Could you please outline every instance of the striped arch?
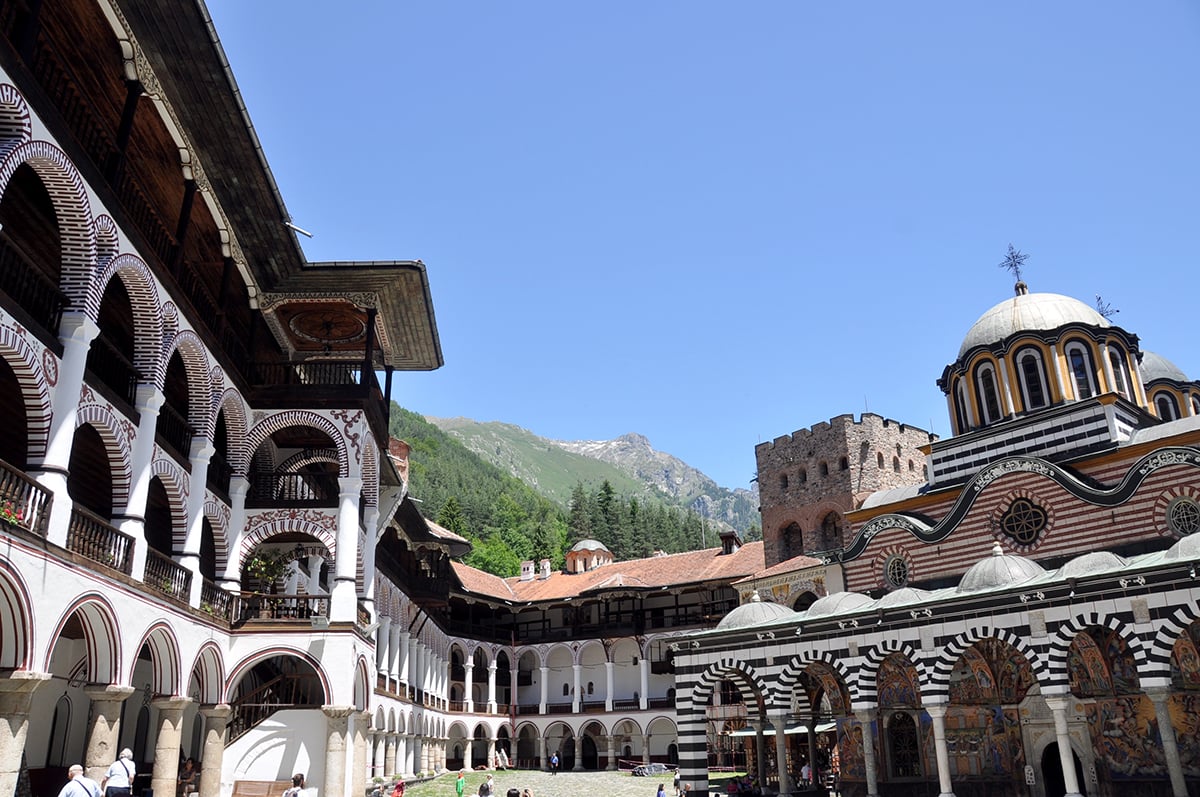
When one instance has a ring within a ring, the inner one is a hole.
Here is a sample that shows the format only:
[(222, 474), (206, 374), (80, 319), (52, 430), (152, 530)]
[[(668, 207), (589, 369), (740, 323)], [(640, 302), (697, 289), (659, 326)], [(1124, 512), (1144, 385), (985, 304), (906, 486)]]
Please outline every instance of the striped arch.
[(693, 709), (701, 711), (709, 698), (723, 680), (730, 680), (736, 684), (743, 700), (744, 705), (757, 707), (761, 711), (768, 707), (768, 701), (771, 691), (765, 681), (750, 665), (738, 659), (730, 658), (722, 658), (707, 667), (700, 675), (690, 690), (690, 697)]
[(1129, 626), (1116, 617), (1093, 612), (1085, 615), (1077, 615), (1061, 625), (1051, 639), (1047, 656), (1047, 680), (1042, 684), (1043, 690), (1047, 687), (1060, 687), (1065, 690), (1069, 684), (1069, 677), (1067, 661), (1070, 647), (1077, 635), (1089, 628), (1102, 627), (1115, 632), (1124, 640), (1130, 651), (1140, 662), (1149, 660), (1143, 641)]
[(292, 426), (302, 426), (315, 429), (327, 434), (335, 446), (338, 454), (339, 477), (346, 477), (350, 476), (348, 453), (344, 437), (335, 424), (329, 419), (316, 413), (302, 410), (287, 410), (270, 415), (255, 425), (248, 433), (245, 444), (247, 459), (241, 463), (241, 472), (235, 468), (235, 473), (244, 476), (249, 463), (248, 458), (273, 433)]
[(300, 659), (309, 665), (317, 675), (324, 695), (321, 705), (333, 705), (334, 697), (329, 677), (323, 666), (322, 661), (304, 649), (282, 645), (278, 645), (257, 651), (237, 664), (225, 680), (221, 702), (228, 703), (238, 683), (256, 664), (268, 659), (278, 657), (288, 657)]
[(193, 663), (189, 678), (188, 695), (194, 698), (200, 705), (213, 705), (220, 702), (224, 681), (223, 663), (220, 649), (213, 640), (208, 640), (201, 647)]
[(212, 441), (215, 437), (216, 420), (225, 394), (225, 383), (223, 369), (218, 365), (214, 365), (208, 374), (210, 400), (203, 426), (197, 427), (202, 435)]
[(379, 496), (379, 473), (378, 450), (373, 438), (367, 438), (364, 442), (363, 465), (363, 496), (365, 505), (371, 507), (378, 506)]
[(106, 214), (101, 214), (94, 219), (93, 227), (96, 244), (96, 266), (98, 270), (102, 269), (115, 258), (119, 250), (119, 240), (117, 226), (111, 217)]
[(181, 680), (181, 659), (178, 640), (170, 626), (164, 621), (160, 621), (149, 628), (133, 650), (136, 651), (130, 662), (127, 683), (134, 684), (134, 675), (141, 652), (145, 648), (149, 649), (152, 665), (150, 686), (152, 695), (169, 697), (180, 696), (184, 685)]
[[(304, 533), (316, 538), (330, 554), (331, 566), (336, 554), (336, 515), (318, 510), (299, 511), (294, 518), (290, 510), (282, 510), (279, 517), (270, 517), (261, 523), (255, 523), (266, 515), (253, 519), (238, 548), (237, 557), (239, 571), (243, 568), (246, 560), (256, 547), (270, 540), (271, 537), (286, 533)], [(323, 525), (314, 520), (319, 519), (326, 521)]]
[(112, 495), (114, 508), (127, 506), (132, 475), (131, 454), (131, 441), (125, 430), (109, 408), (94, 404), (80, 404), (77, 414), (76, 428), (86, 424), (91, 425), (99, 434), (105, 445), (112, 474)]
[(10, 84), (0, 84), (0, 162), (6, 160), (8, 155), (14, 148), (31, 140), (32, 130), (30, 110), (24, 99), (17, 89)]
[(229, 451), (221, 452), (234, 474), (245, 475), (249, 465), (249, 452), (246, 446), (246, 442), (249, 431), (249, 414), (245, 403), (240, 393), (235, 388), (227, 388), (215, 401), (216, 406), (212, 413), (212, 417), (205, 425), (210, 429), (209, 439), (214, 441), (218, 414), (224, 410), (228, 435)]
[(55, 643), (61, 636), (64, 628), (73, 615), (79, 614), (79, 621), (83, 629), (86, 652), (83, 664), (83, 675), (88, 682), (105, 684), (118, 683), (118, 673), (120, 669), (121, 651), (116, 614), (106, 597), (95, 592), (83, 594), (67, 607), (49, 635), (51, 642), (46, 649), (45, 659), (41, 667), (43, 671), (50, 672)]
[(373, 691), (371, 687), (372, 681), (370, 674), (371, 669), (365, 656), (359, 656), (355, 666), (355, 674), (353, 688), (353, 705), (357, 711), (364, 711), (368, 709), (370, 696)]
[(893, 638), (883, 640), (877, 645), (866, 651), (863, 664), (858, 671), (857, 684), (859, 699), (865, 704), (878, 704), (878, 685), (877, 681), (879, 669), (885, 659), (896, 653), (904, 655), (916, 670), (920, 683), (928, 683), (929, 676), (924, 661), (911, 643)]
[(288, 472), (294, 472), (308, 465), (318, 463), (338, 463), (338, 453), (336, 449), (328, 448), (300, 452), (288, 458), (277, 466), (277, 471)]
[[(859, 702), (858, 684), (851, 677), (844, 664), (828, 652), (820, 652), (810, 649), (799, 655), (792, 657), (777, 677), (773, 702), (774, 708), (791, 709), (793, 695), (800, 684), (800, 676), (813, 664), (822, 664), (829, 668), (840, 682), (848, 697), (848, 704), (843, 707), (846, 712), (850, 711), (852, 706)], [(801, 688), (800, 697), (801, 708), (810, 712), (815, 708), (807, 704), (808, 697)]]
[(172, 531), (173, 550), (184, 551), (188, 526), (187, 509), (189, 493), (189, 484), (187, 476), (173, 459), (156, 446), (154, 459), (151, 465), (152, 475), (158, 477), (162, 483), (171, 503)]
[(958, 659), (974, 644), (988, 638), (996, 638), (1008, 644), (1022, 654), (1030, 664), (1030, 669), (1035, 683), (1042, 684), (1048, 682), (1047, 665), (1045, 657), (1032, 648), (1025, 639), (1008, 629), (999, 628), (995, 629), (984, 626), (966, 632), (946, 642), (935, 659), (929, 679), (924, 682), (929, 688), (928, 693), (921, 696), (932, 703), (947, 702), (949, 698), (949, 683), (951, 674)]
[[(1148, 644), (1144, 659), (1146, 670), (1138, 674), (1143, 687), (1170, 683), (1170, 662), (1176, 640), (1194, 622), (1200, 619), (1200, 609), (1191, 605), (1178, 607), (1171, 615), (1158, 620), (1159, 627)], [(1153, 680), (1158, 683), (1147, 683)]]
[(215, 554), (215, 564), (216, 572), (223, 573), (228, 563), (230, 542), (228, 528), (230, 516), (230, 509), (221, 501), (216, 499), (211, 493), (207, 493), (202, 512), (205, 518), (207, 518), (213, 531)]
[(117, 256), (98, 270), (87, 299), (87, 311), (92, 320), (98, 320), (101, 300), (110, 280), (115, 277), (121, 279), (130, 298), (136, 335), (135, 342), (134, 365), (146, 379), (157, 374), (162, 351), (162, 330), (164, 326), (163, 309), (160, 302), (156, 284), (147, 265), (137, 256), (126, 253)]
[[(207, 352), (198, 335), (192, 330), (184, 329), (175, 334), (165, 345), (155, 378), (155, 384), (160, 390), (164, 389), (168, 365), (173, 354), (178, 350), (187, 375), (189, 394), (197, 399), (189, 401), (189, 414), (188, 421), (194, 429), (205, 430), (208, 425), (212, 403), (212, 391)], [(180, 452), (186, 455), (190, 452)]]
[(0, 669), (11, 670), (27, 670), (32, 668), (32, 652), (35, 642), (34, 629), (31, 612), (32, 602), (27, 586), (19, 571), (6, 559), (0, 559)]
[(52, 202), (61, 240), (61, 258), (60, 288), (67, 297), (68, 303), (74, 307), (86, 307), (93, 320), (97, 317), (98, 300), (95, 307), (86, 306), (91, 287), (90, 280), (96, 259), (96, 244), (90, 205), (83, 180), (69, 158), (57, 147), (47, 141), (26, 141), (6, 152), (0, 166), (0, 197), (7, 188), (13, 175), (19, 166), (28, 165), (35, 171), (45, 187)]
[(0, 356), (14, 372), (26, 411), (26, 455), (32, 459), (42, 458), (45, 454), (52, 414), (52, 409), (44, 363), (57, 369), (58, 363), (50, 352), (39, 346), (43, 353), (39, 356), (27, 340), (18, 333), (14, 325), (0, 324)]

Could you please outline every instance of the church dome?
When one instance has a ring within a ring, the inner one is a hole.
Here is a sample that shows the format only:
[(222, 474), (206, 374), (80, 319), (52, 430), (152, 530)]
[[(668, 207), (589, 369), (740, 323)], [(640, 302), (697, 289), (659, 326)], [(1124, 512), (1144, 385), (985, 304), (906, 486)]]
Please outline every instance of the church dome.
[(837, 592), (823, 597), (814, 602), (808, 609), (806, 616), (810, 618), (835, 614), (842, 612), (855, 610), (873, 602), (869, 596), (860, 593), (848, 592)]
[(910, 587), (903, 587), (887, 593), (877, 600), (876, 609), (883, 609), (923, 602), (933, 593), (926, 590)]
[(1028, 558), (1004, 553), (998, 541), (993, 547), (991, 556), (977, 563), (967, 570), (960, 581), (957, 592), (962, 593), (979, 591), (1018, 584), (1045, 573), (1042, 567)]
[(781, 604), (762, 601), (756, 590), (748, 602), (733, 609), (717, 624), (717, 628), (727, 630), (759, 625), (778, 621), (797, 616), (796, 612)]
[(1099, 573), (1123, 569), (1128, 566), (1128, 561), (1122, 557), (1109, 551), (1093, 551), (1081, 555), (1072, 559), (1062, 566), (1056, 575), (1060, 579), (1077, 578)]
[(570, 552), (593, 551), (599, 550), (610, 551), (603, 543), (593, 539), (584, 539), (576, 543), (570, 550)]
[(1189, 382), (1188, 378), (1180, 368), (1164, 357), (1153, 352), (1143, 350), (1143, 355), (1140, 365), (1140, 370), (1143, 383), (1147, 384), (1157, 379), (1167, 379), (1178, 382)]
[(1051, 331), (1072, 323), (1095, 327), (1107, 328), (1112, 325), (1098, 311), (1083, 302), (1067, 296), (1050, 293), (1028, 293), (1024, 283), (1017, 283), (1017, 295), (1001, 302), (987, 311), (973, 324), (963, 341), (959, 354), (960, 360), (972, 349), (1005, 341), (1014, 334), (1025, 331)]
[(1200, 559), (1200, 533), (1186, 535), (1170, 547), (1165, 554), (1165, 558), (1169, 560), (1181, 559), (1185, 560), (1192, 559)]

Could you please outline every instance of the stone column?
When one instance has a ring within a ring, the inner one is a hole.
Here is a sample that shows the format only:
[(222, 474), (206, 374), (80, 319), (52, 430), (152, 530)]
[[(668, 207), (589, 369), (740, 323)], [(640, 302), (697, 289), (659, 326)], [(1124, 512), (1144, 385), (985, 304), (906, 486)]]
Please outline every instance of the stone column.
[(1048, 695), (1044, 698), (1053, 715), (1057, 745), (1066, 791), (1065, 797), (1080, 797), (1080, 790), (1074, 762), (1074, 757), (1070, 741), (1067, 715), (1070, 699), (1067, 695)]
[(474, 665), (473, 660), (469, 660), (464, 663), (465, 674), (464, 681), (464, 707), (466, 712), (470, 713), (474, 713), (473, 686), (473, 673)]
[(496, 753), (496, 737), (489, 737), (487, 740), (487, 757), (485, 769), (490, 770), (495, 769)]
[(757, 781), (760, 788), (764, 788), (766, 783), (767, 776), (766, 761), (766, 745), (764, 732), (764, 725), (761, 719), (749, 722), (755, 731), (756, 773)]
[(384, 756), (382, 776), (388, 777), (401, 771), (397, 768), (397, 737), (393, 734), (387, 734), (384, 739)]
[[(389, 689), (394, 688), (398, 690), (398, 686), (401, 679), (399, 667), (403, 657), (401, 651), (407, 647), (407, 633), (402, 630), (401, 620), (395, 619), (390, 629), (390, 640), (386, 665), (389, 682)], [(391, 684), (394, 680), (395, 685)]]
[[(346, 794), (347, 790), (346, 776), (348, 721), (350, 716), (356, 711), (351, 707), (324, 706), (322, 709), (326, 717), (327, 734), (324, 781), (320, 794), (332, 797)], [(340, 561), (342, 555), (340, 551), (337, 555)]]
[(63, 346), (63, 355), (59, 365), (46, 444), (45, 454), (37, 461), (31, 462), (30, 475), (54, 494), (47, 532), (47, 540), (62, 547), (66, 547), (72, 504), (67, 487), (68, 466), (77, 422), (79, 401), (89, 348), (99, 332), (99, 327), (82, 311), (62, 313), (59, 339)]
[(497, 667), (496, 662), (494, 659), (487, 664), (488, 674), (487, 688), (488, 692), (487, 701), (487, 712), (490, 714), (496, 714), (498, 710), (496, 695), (496, 675)]
[(8, 795), (15, 794), (28, 730), (31, 699), (37, 689), (51, 680), (52, 674), (20, 670), (0, 679), (0, 794)]
[[(250, 485), (249, 480), (243, 475), (232, 475), (229, 489), (231, 505), (230, 518), (228, 526), (232, 533), (232, 539), (229, 548), (231, 552), (240, 551), (245, 529), (246, 515), (245, 505)], [(219, 585), (228, 592), (239, 592), (241, 588), (241, 563), (235, 554), (228, 557), (225, 571)]]
[(937, 763), (940, 791), (939, 797), (954, 797), (952, 786), (948, 752), (945, 735), (945, 717), (947, 712), (948, 704), (944, 703), (930, 703), (926, 702), (925, 707), (931, 718), (934, 732)]
[(228, 721), (232, 713), (231, 706), (226, 703), (200, 708), (200, 713), (205, 719), (205, 735), (200, 774), (199, 797), (219, 797), (221, 790), (222, 765)]
[(785, 732), (786, 728), (786, 715), (774, 715), (770, 719), (775, 731), (776, 760), (778, 783), (778, 795), (790, 794), (793, 790), (787, 765), (787, 748)]
[(83, 689), (91, 701), (92, 724), (90, 729), (84, 761), (85, 775), (99, 783), (103, 778), (109, 766), (116, 760), (119, 749), (121, 707), (125, 700), (136, 691), (133, 687), (116, 685), (89, 686)]
[[(854, 714), (861, 724), (863, 733), (863, 747), (867, 793), (867, 797), (878, 797), (878, 765), (875, 757), (874, 732), (873, 727), (875, 716), (874, 708), (856, 709)], [(815, 767), (815, 762), (810, 760), (810, 765)]]
[(135, 407), (140, 417), (136, 438), (133, 442), (131, 454), (131, 479), (127, 502), (123, 508), (114, 507), (114, 522), (119, 511), (124, 517), (114, 524), (124, 533), (133, 536), (131, 576), (138, 580), (143, 580), (147, 551), (144, 530), (144, 519), (150, 483), (153, 475), (152, 466), (157, 417), (165, 401), (164, 394), (151, 383), (137, 386)]
[(642, 710), (648, 710), (649, 689), (650, 661), (644, 657), (639, 660), (640, 678), (640, 685), (641, 689), (639, 697), (639, 708)]
[(573, 674), (573, 683), (574, 687), (572, 697), (572, 711), (577, 714), (580, 712), (582, 699), (581, 690), (581, 664), (572, 664)]
[(614, 675), (614, 663), (611, 661), (605, 661), (606, 679), (605, 711), (613, 712)]
[[(359, 529), (359, 504), (363, 481), (360, 476), (339, 477), (339, 495), (334, 573), (334, 582), (329, 601), (329, 617), (330, 621), (355, 622), (357, 618), (357, 591), (356, 587)], [(335, 793), (325, 792), (329, 796)]]
[(404, 734), (399, 734), (396, 739), (396, 746), (397, 744), (395, 771), (407, 778), (412, 778), (414, 771), (410, 762), (410, 758), (411, 736)]
[(643, 764), (650, 764), (650, 734), (641, 734), (642, 750), (642, 760)]
[(608, 771), (615, 771), (617, 768), (617, 738), (614, 734), (607, 737), (608, 744), (607, 747), (608, 752), (607, 757), (607, 764), (605, 768)]
[(407, 686), (411, 685), (410, 664), (413, 651), (414, 640), (412, 640), (410, 632), (402, 630), (400, 636), (400, 646), (398, 652), (399, 660), (397, 669), (399, 681)]
[(376, 506), (368, 505), (363, 514), (363, 527), (365, 531), (364, 549), (362, 553), (363, 568), (362, 591), (359, 597), (369, 616), (378, 620), (374, 604), (375, 584), (375, 555), (377, 538), (377, 529), (380, 513)]
[(376, 671), (386, 679), (389, 673), (389, 652), (391, 641), (391, 628), (392, 618), (386, 615), (381, 615), (377, 617), (379, 625), (376, 632)]
[(351, 755), (352, 765), (350, 794), (356, 796), (365, 794), (367, 780), (368, 742), (368, 735), (370, 716), (368, 712), (355, 712), (352, 716), (354, 728), (352, 737), (353, 745)]
[(1147, 687), (1146, 692), (1147, 696), (1153, 703), (1172, 789), (1173, 797), (1187, 797), (1187, 788), (1179, 755), (1176, 733), (1171, 720), (1169, 709), (1170, 689), (1166, 687)]
[(203, 513), (208, 468), (215, 449), (208, 438), (198, 436), (193, 439), (190, 454), (191, 471), (189, 475), (189, 492), (186, 509), (187, 529), (183, 552), (179, 562), (192, 573), (189, 597), (189, 606), (199, 608), (203, 576), (200, 571), (200, 549), (203, 532), (204, 512)]
[(165, 697), (153, 700), (150, 705), (158, 711), (159, 725), (154, 744), (155, 753), (152, 768), (151, 787), (155, 794), (175, 795), (177, 784), (183, 713), (193, 702), (189, 697)]
[(540, 666), (540, 672), (541, 676), (540, 685), (539, 715), (544, 715), (548, 713), (548, 684), (549, 668), (546, 666)]

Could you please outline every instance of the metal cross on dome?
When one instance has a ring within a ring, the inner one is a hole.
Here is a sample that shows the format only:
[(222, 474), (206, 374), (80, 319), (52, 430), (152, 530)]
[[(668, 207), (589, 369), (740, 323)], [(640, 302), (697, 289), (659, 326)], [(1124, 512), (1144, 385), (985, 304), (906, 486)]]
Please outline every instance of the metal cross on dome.
[(1000, 268), (1004, 268), (1010, 271), (1018, 282), (1022, 280), (1022, 268), (1024, 263), (1027, 259), (1028, 255), (1016, 250), (1010, 242), (1008, 247), (1008, 251), (1007, 255), (1002, 263), (998, 264)]

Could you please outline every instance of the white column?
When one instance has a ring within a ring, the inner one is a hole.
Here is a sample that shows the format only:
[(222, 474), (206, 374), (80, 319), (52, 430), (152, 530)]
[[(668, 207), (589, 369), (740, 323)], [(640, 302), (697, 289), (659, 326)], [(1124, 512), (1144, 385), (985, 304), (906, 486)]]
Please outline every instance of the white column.
[(488, 664), (488, 685), (487, 712), (494, 715), (498, 710), (496, 698), (496, 675), (497, 665), (494, 658)]
[[(854, 710), (856, 717), (862, 725), (863, 737), (863, 747), (867, 793), (867, 797), (878, 797), (878, 766), (875, 758), (874, 735), (873, 724), (875, 712), (872, 708)], [(809, 764), (815, 767), (815, 761), (810, 760)]]
[(1003, 392), (1004, 409), (1006, 416), (1010, 417), (1014, 415), (1015, 411), (1007, 368), (1004, 357), (1000, 356), (997, 361), (1000, 373)]
[[(582, 699), (581, 692), (581, 664), (573, 664), (573, 683), (574, 687), (572, 697), (572, 710), (575, 714), (580, 712)], [(583, 756), (577, 754), (577, 760)]]
[(388, 656), (387, 671), (390, 678), (398, 682), (406, 679), (401, 679), (401, 663), (407, 658), (408, 634), (403, 628), (401, 620), (397, 619), (393, 623), (390, 631), (391, 637)]
[(540, 679), (540, 690), (539, 715), (545, 715), (548, 711), (548, 694), (549, 668), (543, 665), (540, 668), (541, 681)]
[(1067, 709), (1069, 705), (1069, 698), (1064, 695), (1046, 695), (1045, 700), (1053, 715), (1058, 750), (1066, 791), (1065, 797), (1081, 797), (1074, 762), (1074, 757), (1070, 740), (1067, 717)]
[(187, 532), (180, 564), (192, 572), (189, 606), (199, 607), (202, 583), (202, 575), (200, 571), (200, 554), (204, 517), (203, 510), (207, 481), (207, 472), (211, 458), (216, 451), (207, 437), (195, 437), (192, 442), (190, 455), (191, 471), (189, 478), (189, 492), (187, 504)]
[(1053, 375), (1060, 399), (1065, 402), (1068, 398), (1064, 383), (1060, 360), (1057, 348), (1057, 344), (1052, 344), (1050, 348), (1052, 362), (1049, 365)]
[(369, 715), (367, 712), (355, 711), (352, 715), (354, 726), (352, 738), (352, 748), (350, 757), (352, 762), (350, 785), (350, 795), (365, 795), (366, 791), (368, 762), (367, 747)]
[(30, 474), (54, 495), (47, 531), (48, 541), (66, 548), (72, 505), (67, 485), (69, 463), (78, 416), (78, 408), (88, 352), (91, 344), (99, 332), (99, 327), (83, 312), (64, 312), (60, 324), (60, 341), (63, 346), (63, 355), (58, 367), (58, 380), (54, 390), (45, 454), (36, 462), (31, 463)]
[(363, 525), (365, 530), (365, 545), (362, 553), (363, 565), (363, 585), (362, 592), (359, 596), (365, 607), (373, 618), (375, 614), (374, 603), (375, 577), (376, 530), (379, 518), (379, 509), (374, 506), (368, 506), (364, 513)]
[(376, 668), (379, 674), (387, 678), (389, 671), (389, 655), (392, 640), (391, 625), (392, 621), (389, 616), (382, 615), (377, 618), (379, 625), (376, 632)]
[(245, 476), (233, 475), (230, 481), (230, 491), (231, 508), (229, 524), (230, 540), (226, 568), (220, 583), (223, 589), (233, 592), (241, 591), (241, 574), (238, 554), (243, 540), (246, 523), (246, 515), (245, 504), (250, 485), (249, 481)]
[(403, 677), (407, 684), (414, 689), (416, 688), (416, 663), (419, 641), (414, 638), (410, 638), (407, 648), (407, 653), (402, 671)]
[(786, 715), (772, 715), (770, 720), (775, 730), (776, 761), (778, 782), (778, 795), (790, 794), (792, 790), (787, 764), (787, 748), (785, 732), (786, 728)]
[(352, 476), (339, 478), (339, 502), (337, 524), (334, 585), (330, 597), (329, 617), (330, 621), (355, 622), (357, 618), (356, 577), (359, 531), (359, 505), (363, 480), (359, 477)]
[(642, 657), (639, 662), (640, 674), (640, 683), (641, 689), (639, 697), (639, 707), (642, 711), (648, 709), (649, 691), (650, 661), (645, 657)]
[(474, 713), (473, 686), (473, 673), (474, 665), (473, 658), (466, 661), (464, 665), (465, 672), (464, 683), (464, 701), (465, 711), (469, 713)]
[(349, 707), (323, 706), (322, 709), (326, 717), (326, 747), (324, 781), (320, 794), (325, 795), (347, 795), (347, 742), (349, 717), (355, 710)]
[(222, 767), (228, 721), (232, 713), (232, 707), (226, 703), (200, 708), (200, 714), (205, 718), (204, 729), (205, 733), (204, 748), (202, 753), (199, 792), (200, 797), (219, 797), (220, 793)]
[(383, 778), (392, 773), (386, 771), (388, 735), (380, 731), (373, 734), (372, 749), (372, 764), (370, 778), (379, 777)]
[(940, 797), (954, 797), (950, 772), (948, 750), (945, 735), (945, 718), (948, 706), (946, 703), (932, 703), (926, 702), (925, 707), (931, 718), (935, 737), (935, 748), (940, 789)]
[[(138, 580), (143, 580), (147, 549), (144, 532), (144, 518), (152, 472), (151, 468), (153, 453), (157, 418), (165, 399), (163, 393), (151, 384), (138, 385), (136, 393), (136, 406), (140, 419), (131, 457), (131, 480), (128, 500), (124, 508), (120, 510), (123, 517), (116, 525), (124, 533), (133, 538), (131, 577)], [(118, 510), (114, 506), (114, 521)]]
[(614, 664), (611, 660), (605, 662), (606, 678), (606, 686), (605, 707), (606, 711), (613, 711), (614, 674)]

